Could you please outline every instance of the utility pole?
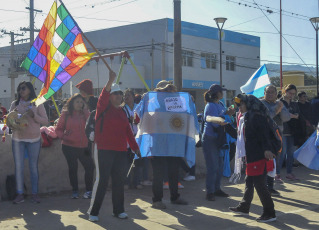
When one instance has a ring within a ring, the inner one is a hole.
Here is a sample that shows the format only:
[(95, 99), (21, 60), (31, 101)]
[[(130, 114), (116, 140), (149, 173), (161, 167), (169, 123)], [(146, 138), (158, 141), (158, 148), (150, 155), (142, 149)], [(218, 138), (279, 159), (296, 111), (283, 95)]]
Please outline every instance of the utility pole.
[(18, 76), (16, 72), (15, 74), (14, 57), (14, 36), (23, 36), (23, 34), (15, 34), (15, 33), (11, 31), (10, 33), (6, 32), (3, 33), (11, 36), (11, 41), (10, 58), (10, 69), (9, 76), (7, 77), (11, 78), (11, 101), (14, 101), (15, 99), (15, 78), (19, 77)]
[(280, 86), (281, 90), (283, 86), (283, 81), (282, 66), (282, 1), (280, 0)]
[(162, 72), (161, 77), (161, 79), (164, 80), (166, 79), (166, 73), (165, 62), (165, 58), (166, 46), (164, 42), (162, 45), (162, 59), (161, 74)]
[[(34, 0), (30, 0), (30, 7), (26, 7), (30, 12), (30, 28), (20, 28), (21, 31), (30, 31), (30, 46), (31, 48), (34, 42), (34, 32), (38, 32), (41, 30), (34, 29), (34, 12), (42, 12), (42, 10), (38, 10), (34, 9)], [(32, 76), (30, 74), (30, 81), (32, 80)]]
[(20, 28), (21, 31), (30, 31), (30, 48), (33, 45), (34, 41), (34, 32), (38, 32), (41, 30), (34, 29), (34, 12), (42, 12), (42, 10), (40, 10), (34, 9), (34, 0), (30, 0), (30, 7), (26, 7), (30, 12), (30, 28)]
[(174, 83), (177, 88), (178, 91), (181, 91), (182, 87), (182, 58), (181, 29), (181, 0), (174, 0), (174, 79)]
[(151, 90), (155, 89), (154, 88), (154, 39), (152, 39), (152, 43), (151, 56)]

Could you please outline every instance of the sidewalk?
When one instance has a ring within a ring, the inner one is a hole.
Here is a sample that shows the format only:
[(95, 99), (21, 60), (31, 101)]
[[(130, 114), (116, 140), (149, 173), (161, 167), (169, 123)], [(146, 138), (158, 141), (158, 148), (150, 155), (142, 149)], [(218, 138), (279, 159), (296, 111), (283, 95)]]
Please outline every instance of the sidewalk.
[[(125, 207), (130, 219), (122, 220), (112, 217), (111, 192), (108, 191), (100, 212), (100, 222), (92, 223), (87, 220), (88, 216), (86, 212), (89, 206), (90, 201), (85, 199), (71, 200), (68, 193), (56, 195), (43, 195), (41, 204), (32, 204), (28, 198), (23, 204), (15, 205), (8, 201), (0, 202), (0, 229), (11, 229), (48, 230), (66, 229), (70, 230), (77, 229), (81, 230), (110, 229), (120, 230), (151, 229), (176, 229), (180, 230), (189, 229), (203, 230), (208, 229), (288, 229), (319, 229), (319, 182), (319, 172), (309, 170), (304, 167), (294, 168), (295, 174), (302, 180), (292, 183), (287, 181), (281, 185), (275, 184), (275, 188), (281, 192), (282, 196), (274, 199), (277, 217), (277, 221), (269, 224), (258, 223), (254, 220), (262, 213), (261, 203), (256, 193), (251, 208), (249, 216), (241, 217), (228, 211), (228, 207), (237, 205), (243, 194), (244, 184), (234, 185), (229, 184), (227, 178), (223, 180), (224, 191), (230, 194), (230, 198), (218, 198), (213, 202), (205, 201), (205, 179), (201, 178), (193, 182), (183, 182), (185, 188), (180, 191), (183, 198), (189, 201), (189, 206), (177, 206), (169, 203), (169, 191), (165, 189), (163, 202), (167, 204), (167, 209), (162, 211), (151, 208), (152, 192), (150, 186), (140, 190), (127, 190), (125, 196)], [(281, 175), (284, 179), (285, 172)]]

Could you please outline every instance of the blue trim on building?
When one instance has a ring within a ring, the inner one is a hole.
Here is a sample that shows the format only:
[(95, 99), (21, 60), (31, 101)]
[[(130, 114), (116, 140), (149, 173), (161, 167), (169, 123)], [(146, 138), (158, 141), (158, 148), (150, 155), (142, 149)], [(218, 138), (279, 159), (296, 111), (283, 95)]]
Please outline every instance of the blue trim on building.
[[(211, 27), (182, 21), (181, 23), (182, 29), (181, 27), (182, 34), (194, 36), (198, 37), (202, 37), (217, 40), (219, 40), (219, 32), (218, 28)], [(245, 34), (231, 31), (227, 30), (223, 30), (224, 34), (223, 35), (222, 40), (228, 42), (240, 44), (257, 47), (260, 47), (260, 37)], [(167, 21), (167, 27), (169, 32), (173, 32), (174, 30), (174, 20), (168, 18)]]
[[(219, 84), (219, 82), (217, 81), (211, 81), (193, 80), (183, 79), (182, 84), (182, 88), (187, 89), (209, 89), (209, 87), (213, 84)], [(151, 80), (149, 79), (145, 79), (145, 82), (149, 85), (147, 86), (151, 87)], [(162, 80), (160, 79), (154, 79), (154, 88), (155, 88), (158, 82)], [(171, 79), (166, 79), (169, 80), (173, 80)]]

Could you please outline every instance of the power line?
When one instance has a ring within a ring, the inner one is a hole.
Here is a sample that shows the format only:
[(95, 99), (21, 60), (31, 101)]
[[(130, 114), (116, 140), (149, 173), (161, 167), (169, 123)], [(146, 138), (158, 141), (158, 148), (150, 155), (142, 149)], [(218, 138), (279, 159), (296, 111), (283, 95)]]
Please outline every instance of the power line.
[[(307, 66), (311, 73), (313, 73), (311, 70), (300, 56), (292, 46), (283, 35), (282, 37), (287, 43), (290, 47), (300, 59), (303, 63)], [(278, 32), (279, 32), (279, 31), (272, 21), (271, 21), (265, 13), (260, 9), (263, 14), (265, 15), (268, 20)], [(257, 3), (256, 5), (259, 7), (259, 6)], [(256, 1), (254, 0), (253, 0), (254, 2)]]
[[(258, 9), (262, 11), (265, 11), (269, 13), (280, 13), (279, 9), (278, 9), (271, 7), (259, 4), (258, 4), (253, 0), (255, 2), (252, 2), (244, 0), (238, 1), (230, 0), (226, 0), (226, 1), (238, 4), (238, 5), (246, 7)], [(302, 15), (298, 13), (290, 12), (291, 11), (282, 10), (282, 12), (287, 13), (283, 15), (287, 16), (292, 17), (303, 20), (307, 20), (308, 21), (310, 17), (308, 16)], [(260, 8), (263, 7), (264, 9)], [(273, 11), (274, 9), (275, 11), (275, 12)]]

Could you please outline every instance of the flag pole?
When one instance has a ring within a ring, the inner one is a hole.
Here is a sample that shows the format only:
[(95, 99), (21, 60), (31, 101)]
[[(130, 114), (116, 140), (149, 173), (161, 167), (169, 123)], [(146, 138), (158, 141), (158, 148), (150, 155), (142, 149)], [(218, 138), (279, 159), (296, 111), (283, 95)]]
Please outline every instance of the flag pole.
[(91, 42), (84, 34), (82, 31), (82, 36), (84, 37), (94, 50), (99, 56), (102, 60), (110, 72), (111, 71), (112, 71), (111, 67), (110, 67), (103, 57), (102, 57), (100, 53)]

